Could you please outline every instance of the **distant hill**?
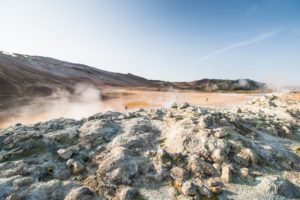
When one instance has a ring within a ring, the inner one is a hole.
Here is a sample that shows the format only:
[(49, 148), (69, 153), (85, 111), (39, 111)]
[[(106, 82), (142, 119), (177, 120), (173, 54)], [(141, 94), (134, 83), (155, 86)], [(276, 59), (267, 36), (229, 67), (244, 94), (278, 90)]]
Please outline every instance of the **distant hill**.
[(223, 91), (246, 90), (258, 90), (264, 88), (265, 84), (260, 83), (250, 80), (230, 80), (206, 79), (190, 82), (168, 82), (164, 81), (150, 80), (131, 74), (125, 74), (106, 71), (80, 64), (76, 64), (46, 57), (22, 55), (23, 54), (11, 54), (0, 51), (0, 104), (5, 107), (5, 102), (14, 102), (30, 100), (31, 98), (49, 96), (58, 90), (66, 90), (72, 92), (75, 85), (79, 83), (89, 83), (94, 85), (99, 88), (112, 87), (135, 87), (164, 90), (173, 89), (208, 91)]

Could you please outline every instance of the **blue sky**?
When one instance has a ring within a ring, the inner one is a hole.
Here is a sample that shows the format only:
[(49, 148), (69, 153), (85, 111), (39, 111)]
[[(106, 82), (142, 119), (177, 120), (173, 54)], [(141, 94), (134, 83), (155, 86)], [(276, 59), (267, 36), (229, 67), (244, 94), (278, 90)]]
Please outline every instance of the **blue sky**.
[(125, 73), (133, 73), (147, 78), (177, 81), (187, 81), (205, 78), (227, 78), (231, 79), (248, 78), (280, 84), (300, 84), (300, 0), (294, 0), (131, 0), (0, 0), (0, 50), (35, 55), (47, 56), (69, 61), (86, 64), (106, 70)]

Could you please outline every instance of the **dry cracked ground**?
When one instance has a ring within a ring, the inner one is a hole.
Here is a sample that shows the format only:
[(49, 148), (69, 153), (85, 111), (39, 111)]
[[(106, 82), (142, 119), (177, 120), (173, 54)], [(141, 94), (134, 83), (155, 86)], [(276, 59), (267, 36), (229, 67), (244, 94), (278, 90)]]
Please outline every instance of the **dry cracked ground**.
[(132, 112), (125, 113), (111, 112), (101, 113), (79, 121), (68, 119), (58, 119), (31, 125), (25, 125), (19, 124), (0, 130), (0, 199), (15, 200), (26, 199), (35, 200), (45, 199), (56, 200), (77, 200), (116, 199), (127, 200), (134, 199), (138, 200), (147, 199), (176, 199), (180, 200), (205, 199), (300, 199), (300, 105), (299, 101), (288, 100), (279, 95), (268, 95), (256, 98), (238, 107), (228, 109), (199, 107), (184, 103), (167, 108), (147, 110), (142, 109)]

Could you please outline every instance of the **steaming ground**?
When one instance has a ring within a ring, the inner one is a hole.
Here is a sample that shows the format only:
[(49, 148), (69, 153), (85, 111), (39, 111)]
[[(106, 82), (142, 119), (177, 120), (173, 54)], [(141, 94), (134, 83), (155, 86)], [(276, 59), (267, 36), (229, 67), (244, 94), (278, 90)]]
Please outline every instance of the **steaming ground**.
[[(202, 199), (271, 200), (300, 199), (300, 103), (299, 94), (271, 94), (259, 96), (247, 101), (248, 96), (241, 98), (232, 94), (221, 94), (214, 100), (215, 94), (209, 94), (180, 93), (167, 100), (183, 100), (181, 94), (190, 100), (213, 101), (210, 107), (192, 105), (187, 103), (175, 103), (165, 108), (151, 109), (139, 109), (134, 111), (101, 113), (78, 120), (61, 118), (29, 125), (18, 124), (0, 130), (0, 199), (40, 200), (44, 199), (59, 200), (80, 200), (84, 199), (95, 200), (189, 200)], [(78, 87), (76, 101), (70, 97), (62, 102), (57, 99), (57, 105), (47, 105), (67, 113), (69, 106), (77, 107), (72, 112), (81, 111), (76, 105), (84, 101), (87, 110), (94, 100), (99, 101), (96, 89), (88, 87)], [(137, 101), (139, 96), (145, 97), (146, 92), (138, 92), (134, 95), (129, 95), (130, 90), (117, 93)], [(149, 92), (148, 97), (159, 97), (163, 103), (169, 104), (159, 92)], [(227, 103), (234, 97), (240, 100), (234, 105)], [(103, 100), (114, 94), (105, 93)], [(89, 102), (79, 96), (91, 97)], [(139, 99), (144, 102), (148, 99)], [(99, 105), (106, 109), (104, 104)], [(160, 101), (156, 98), (155, 103)]]
[(153, 91), (142, 89), (116, 89), (118, 88), (100, 90), (91, 85), (80, 84), (75, 87), (75, 93), (71, 95), (69, 92), (63, 91), (57, 92), (50, 97), (38, 98), (26, 106), (22, 106), (0, 112), (0, 128), (18, 123), (29, 124), (61, 117), (79, 119), (93, 115), (100, 112), (113, 111), (120, 111), (133, 110), (141, 108), (153, 108), (168, 107), (174, 102), (187, 102), (195, 105), (215, 107), (232, 107), (262, 94), (252, 93), (209, 93), (189, 91)]

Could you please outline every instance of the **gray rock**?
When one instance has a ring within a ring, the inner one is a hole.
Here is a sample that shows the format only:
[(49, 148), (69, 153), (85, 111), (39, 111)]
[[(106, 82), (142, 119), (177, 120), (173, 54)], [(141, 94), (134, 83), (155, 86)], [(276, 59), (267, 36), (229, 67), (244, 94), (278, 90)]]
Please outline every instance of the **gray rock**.
[(84, 165), (82, 165), (79, 161), (75, 161), (72, 165), (73, 173), (77, 174), (78, 173), (82, 172), (85, 168)]
[(70, 191), (64, 199), (65, 200), (100, 200), (100, 197), (90, 190), (89, 188), (85, 187), (78, 187), (80, 188), (73, 189)]
[(178, 108), (178, 106), (176, 102), (174, 102), (173, 104), (172, 102), (171, 108)]
[(67, 166), (70, 167), (72, 166), (75, 161), (74, 159), (68, 159), (66, 163)]
[(58, 155), (62, 158), (66, 160), (70, 158), (72, 155), (72, 151), (68, 149), (59, 149), (57, 152)]
[(189, 196), (195, 196), (197, 193), (197, 185), (196, 185), (192, 182), (190, 181), (185, 182), (182, 186), (182, 191), (184, 195)]
[(10, 194), (12, 195), (7, 196), (5, 200), (20, 200), (22, 199), (18, 196), (14, 194)]
[(189, 107), (189, 103), (185, 102), (181, 104), (180, 104), (178, 108), (180, 109), (184, 109), (188, 107)]
[(224, 155), (224, 151), (222, 151), (222, 150), (218, 148), (214, 150), (211, 155), (211, 159), (216, 163), (222, 163), (226, 160), (226, 156)]
[(188, 172), (183, 168), (181, 168), (176, 166), (174, 167), (170, 170), (171, 173), (170, 174), (173, 179), (181, 182), (188, 178)]
[(122, 190), (118, 196), (119, 196), (119, 200), (132, 200), (136, 197), (134, 196), (137, 196), (138, 192), (137, 190), (133, 188), (128, 187), (123, 189)]
[(204, 185), (202, 185), (198, 187), (199, 193), (204, 196), (210, 199), (212, 196), (212, 192)]

